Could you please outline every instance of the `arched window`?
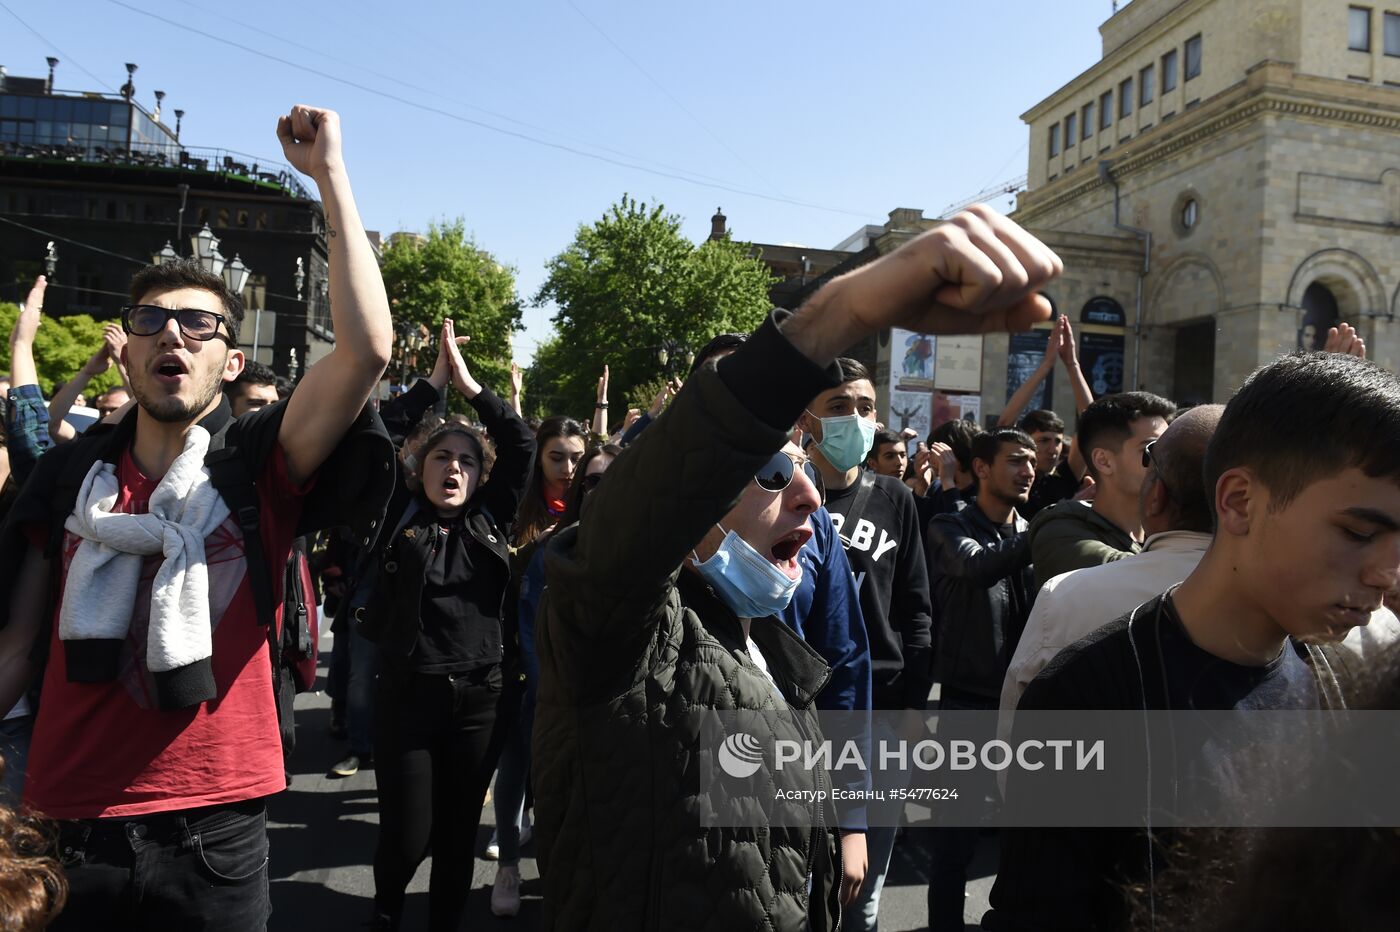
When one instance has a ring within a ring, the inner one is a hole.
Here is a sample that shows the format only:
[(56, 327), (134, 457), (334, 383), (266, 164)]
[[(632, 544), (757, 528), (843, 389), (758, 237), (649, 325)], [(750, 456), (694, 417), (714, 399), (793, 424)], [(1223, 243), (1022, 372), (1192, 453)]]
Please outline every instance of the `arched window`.
[(1337, 325), (1339, 318), (1338, 299), (1326, 285), (1315, 281), (1305, 289), (1301, 303), (1304, 311), (1302, 325), (1298, 334), (1298, 348), (1306, 351), (1321, 350), (1325, 343), (1328, 329)]

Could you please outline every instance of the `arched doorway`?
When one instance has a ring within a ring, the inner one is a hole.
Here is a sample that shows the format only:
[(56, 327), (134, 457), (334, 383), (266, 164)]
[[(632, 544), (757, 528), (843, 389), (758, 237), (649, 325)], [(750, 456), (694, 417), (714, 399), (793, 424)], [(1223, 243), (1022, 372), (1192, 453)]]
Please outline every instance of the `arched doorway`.
[(1340, 318), (1339, 304), (1335, 294), (1325, 285), (1318, 281), (1314, 281), (1305, 288), (1301, 301), (1303, 312), (1302, 323), (1297, 335), (1297, 347), (1305, 351), (1321, 350), (1325, 344), (1328, 329), (1337, 325)]

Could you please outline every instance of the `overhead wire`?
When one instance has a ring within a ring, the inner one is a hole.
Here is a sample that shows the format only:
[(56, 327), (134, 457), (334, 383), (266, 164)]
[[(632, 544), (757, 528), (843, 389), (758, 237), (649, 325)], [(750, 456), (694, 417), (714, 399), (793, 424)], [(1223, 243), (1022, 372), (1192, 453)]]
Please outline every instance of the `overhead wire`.
[(672, 93), (590, 17), (572, 0), (568, 0), (569, 6), (622, 57), (688, 117), (737, 161), (751, 172), (771, 190), (781, 195), (783, 194), (774, 184), (715, 132)]
[[(353, 67), (364, 73), (489, 116), (540, 132), (547, 133), (596, 149), (640, 162), (646, 162), (668, 169), (723, 184), (728, 183), (723, 179), (679, 166), (605, 146), (580, 137), (525, 121), (440, 92), (366, 67), (363, 61), (355, 61), (338, 57), (311, 46), (296, 42), (269, 30), (265, 30), (246, 22), (234, 22), (241, 28), (300, 50), (315, 54), (330, 61)], [(213, 12), (188, 0), (178, 0), (181, 4), (205, 13)]]
[[(143, 267), (151, 264), (149, 259), (137, 258), (108, 250), (98, 246), (25, 224), (0, 215), (0, 222), (32, 232), (48, 239), (68, 244), (76, 247), (122, 260)], [(50, 281), (49, 287), (64, 288), (127, 297), (126, 293), (61, 285)], [(304, 303), (307, 299), (265, 290), (262, 295), (300, 303)], [(292, 318), (293, 314), (276, 312), (281, 317)], [(309, 316), (301, 315), (298, 319), (310, 320)]]
[(0, 1), (0, 7), (45, 45), (62, 56), (62, 60), (68, 62), (90, 78), (110, 91), (116, 94), (116, 89), (84, 67), (78, 62), (31, 26), (4, 3)]
[(828, 212), (865, 218), (865, 213), (777, 196), (716, 182), (701, 180), (628, 162), (492, 124), (433, 106), (323, 71), (166, 18), (119, 0), (107, 0), (112, 4), (167, 25), (316, 76), (426, 112), (496, 133), (616, 166), (690, 184), (763, 200)]

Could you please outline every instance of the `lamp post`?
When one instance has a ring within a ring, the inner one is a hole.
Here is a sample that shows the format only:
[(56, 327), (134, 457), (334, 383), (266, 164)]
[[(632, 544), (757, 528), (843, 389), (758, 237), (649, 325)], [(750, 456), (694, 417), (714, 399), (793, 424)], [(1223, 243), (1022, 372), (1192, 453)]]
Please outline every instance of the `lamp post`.
[(55, 273), (58, 256), (55, 243), (54, 241), (47, 241), (45, 260), (46, 276), (51, 280)]
[(683, 363), (687, 371), (694, 364), (695, 352), (688, 347), (674, 340), (666, 339), (662, 343), (657, 353), (657, 360), (663, 370), (663, 374), (669, 378), (675, 375)]
[(194, 256), (206, 270), (217, 276), (222, 276), (226, 261), (218, 249), (220, 240), (215, 236), (206, 221), (201, 230), (193, 236), (191, 241)]
[(162, 248), (152, 256), (153, 264), (160, 265), (164, 265), (178, 261), (179, 256), (174, 249), (170, 240), (167, 240)]

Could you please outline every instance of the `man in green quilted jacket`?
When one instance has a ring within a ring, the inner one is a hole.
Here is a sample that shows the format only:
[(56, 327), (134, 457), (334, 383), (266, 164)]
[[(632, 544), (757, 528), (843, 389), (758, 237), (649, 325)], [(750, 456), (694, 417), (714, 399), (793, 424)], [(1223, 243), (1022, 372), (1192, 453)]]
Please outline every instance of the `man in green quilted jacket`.
[(847, 346), (890, 327), (958, 334), (1023, 329), (1050, 316), (1050, 304), (1037, 292), (1063, 269), (1054, 252), (1006, 218), (979, 204), (927, 232), (901, 249), (825, 285), (796, 314), (776, 311), (738, 351), (694, 374), (670, 408), (615, 461), (588, 500), (580, 524), (556, 534), (545, 556), (547, 587), (536, 637), (541, 667), (534, 747), (537, 828), (547, 928), (569, 930), (834, 929), (865, 877), (862, 845), (851, 859), (820, 812), (812, 824), (715, 824), (713, 802), (701, 790), (699, 773), (713, 752), (689, 723), (696, 712), (773, 712), (774, 730), (819, 739), (811, 703), (830, 675), (823, 660), (776, 617), (802, 573), (796, 557), (821, 499), (789, 434), (809, 399), (840, 382), (832, 362)]

